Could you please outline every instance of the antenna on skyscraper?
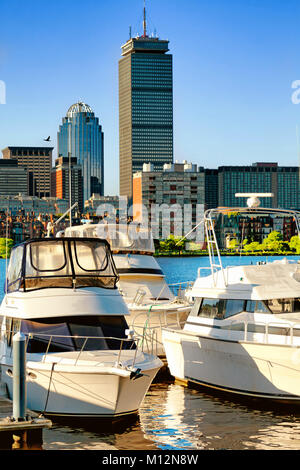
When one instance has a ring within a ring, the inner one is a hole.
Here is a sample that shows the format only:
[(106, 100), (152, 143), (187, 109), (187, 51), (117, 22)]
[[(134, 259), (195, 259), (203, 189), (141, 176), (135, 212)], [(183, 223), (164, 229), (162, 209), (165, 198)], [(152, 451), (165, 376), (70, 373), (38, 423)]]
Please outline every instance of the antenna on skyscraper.
[(300, 180), (300, 153), (299, 138), (299, 134), (298, 125), (296, 125), (296, 129), (297, 145), (297, 149), (298, 159), (299, 175), (299, 182)]
[(131, 39), (132, 35), (132, 29), (130, 25), (129, 27), (129, 39)]
[(144, 32), (143, 37), (146, 37), (146, 0), (144, 0), (144, 12), (143, 27)]

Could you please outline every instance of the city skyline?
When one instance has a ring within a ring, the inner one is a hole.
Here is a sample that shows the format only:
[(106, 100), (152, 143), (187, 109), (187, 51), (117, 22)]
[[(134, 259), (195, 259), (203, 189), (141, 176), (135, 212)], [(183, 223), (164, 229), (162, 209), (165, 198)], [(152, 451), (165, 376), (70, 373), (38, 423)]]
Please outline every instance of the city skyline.
[[(253, 161), (276, 161), (281, 165), (299, 165), (296, 128), (300, 121), (300, 107), (292, 103), (292, 83), (300, 78), (300, 71), (297, 62), (297, 51), (299, 47), (298, 21), (300, 7), (295, 0), (284, 5), (278, 1), (250, 1), (245, 4), (237, 1), (202, 1), (190, 0), (184, 4), (176, 0), (163, 2), (147, 0), (148, 30), (171, 41), (174, 64), (174, 160), (188, 160), (209, 168), (225, 165), (249, 164)], [(53, 158), (57, 156), (56, 134), (61, 117), (72, 103), (80, 100), (89, 103), (102, 124), (105, 137), (105, 194), (119, 194), (118, 95), (118, 62), (122, 46), (129, 37), (129, 26), (132, 25), (132, 36), (142, 32), (142, 0), (133, 0), (125, 4), (117, 1), (111, 3), (88, 0), (84, 3), (66, 0), (61, 5), (56, 1), (43, 5), (30, 0), (25, 3), (3, 1), (3, 23), (0, 42), (0, 80), (6, 84), (6, 104), (0, 104), (0, 148), (10, 146), (42, 146), (44, 138), (51, 134), (51, 143), (55, 148)], [(83, 23), (85, 34), (76, 34), (76, 24), (81, 32)]]

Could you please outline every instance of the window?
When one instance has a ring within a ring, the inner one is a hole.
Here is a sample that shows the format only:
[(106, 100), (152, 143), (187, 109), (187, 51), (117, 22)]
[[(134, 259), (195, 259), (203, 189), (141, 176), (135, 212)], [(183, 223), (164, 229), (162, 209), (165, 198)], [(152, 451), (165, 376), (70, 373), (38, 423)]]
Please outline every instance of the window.
[(246, 303), (246, 310), (247, 312), (258, 313), (269, 313), (269, 311), (264, 301), (247, 300)]
[[(18, 329), (21, 323), (21, 331), (26, 335), (30, 335), (28, 342), (27, 353), (44, 353), (48, 348), (48, 352), (79, 351), (84, 347), (84, 351), (105, 350), (110, 350), (119, 349), (122, 341), (125, 337), (125, 330), (128, 326), (124, 316), (76, 316), (72, 317), (64, 317), (29, 320), (19, 320)], [(122, 349), (135, 349), (135, 343), (131, 341), (123, 341)], [(52, 342), (49, 343), (50, 337)]]
[(222, 319), (223, 317), (224, 308), (225, 304), (226, 301), (222, 299), (203, 299), (200, 312), (199, 311), (199, 316), (202, 316), (207, 318), (211, 318)]
[(227, 318), (241, 312), (245, 310), (245, 301), (243, 300), (227, 300), (226, 303), (225, 316), (223, 317)]
[(298, 298), (290, 298), (286, 299), (274, 299), (266, 301), (267, 304), (272, 313), (276, 314), (285, 313), (300, 312), (300, 299)]

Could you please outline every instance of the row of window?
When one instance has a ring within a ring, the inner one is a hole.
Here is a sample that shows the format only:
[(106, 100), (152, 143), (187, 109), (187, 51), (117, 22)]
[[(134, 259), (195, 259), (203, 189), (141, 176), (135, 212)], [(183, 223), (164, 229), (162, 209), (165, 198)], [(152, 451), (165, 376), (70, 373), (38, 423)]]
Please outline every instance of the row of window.
[(285, 313), (300, 312), (300, 298), (275, 299), (264, 301), (245, 300), (233, 299), (223, 299), (197, 298), (191, 311), (191, 315), (222, 320), (242, 312), (261, 313), (267, 313), (280, 314)]

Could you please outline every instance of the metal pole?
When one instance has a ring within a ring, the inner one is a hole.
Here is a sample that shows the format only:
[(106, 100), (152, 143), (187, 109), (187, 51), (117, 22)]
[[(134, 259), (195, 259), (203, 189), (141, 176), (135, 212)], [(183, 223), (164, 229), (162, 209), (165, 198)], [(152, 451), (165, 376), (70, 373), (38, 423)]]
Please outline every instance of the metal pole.
[(69, 152), (69, 208), (70, 214), (69, 212), (70, 222), (70, 227), (72, 227), (72, 184), (71, 177), (72, 179), (71, 160), (71, 152)]
[(13, 416), (14, 420), (19, 421), (24, 421), (26, 416), (27, 401), (26, 392), (26, 338), (24, 334), (17, 332), (13, 337)]

